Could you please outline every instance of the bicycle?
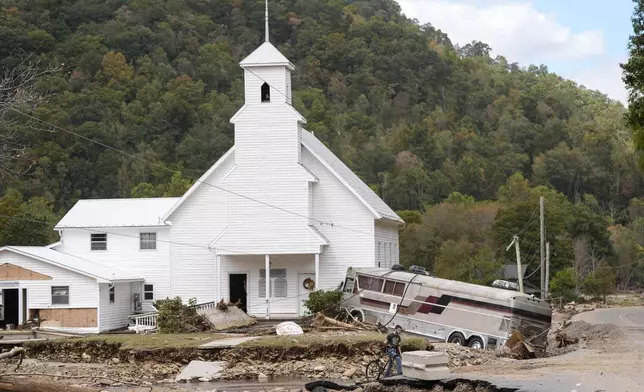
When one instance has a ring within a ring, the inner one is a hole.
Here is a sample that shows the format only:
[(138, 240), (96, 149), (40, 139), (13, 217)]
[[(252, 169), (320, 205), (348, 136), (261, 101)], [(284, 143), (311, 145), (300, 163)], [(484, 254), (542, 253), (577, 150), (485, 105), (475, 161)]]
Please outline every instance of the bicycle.
[[(372, 361), (367, 365), (365, 375), (367, 381), (376, 381), (380, 380), (389, 365), (391, 369), (390, 377), (397, 376), (403, 374), (398, 374), (395, 362), (394, 363), (395, 358), (400, 358), (399, 354), (391, 358), (386, 352), (380, 357)], [(386, 360), (383, 358), (386, 357)]]

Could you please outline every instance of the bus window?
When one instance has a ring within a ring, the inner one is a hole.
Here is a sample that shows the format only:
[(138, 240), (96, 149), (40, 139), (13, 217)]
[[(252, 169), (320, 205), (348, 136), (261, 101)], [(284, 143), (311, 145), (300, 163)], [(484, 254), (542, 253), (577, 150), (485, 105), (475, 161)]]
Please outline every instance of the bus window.
[(360, 290), (364, 290), (380, 292), (383, 286), (383, 279), (376, 278), (359, 275), (358, 280)]
[(404, 283), (391, 281), (387, 280), (389, 281), (386, 281), (384, 287), (383, 294), (387, 294), (391, 295), (402, 296), (404, 292), (405, 285)]

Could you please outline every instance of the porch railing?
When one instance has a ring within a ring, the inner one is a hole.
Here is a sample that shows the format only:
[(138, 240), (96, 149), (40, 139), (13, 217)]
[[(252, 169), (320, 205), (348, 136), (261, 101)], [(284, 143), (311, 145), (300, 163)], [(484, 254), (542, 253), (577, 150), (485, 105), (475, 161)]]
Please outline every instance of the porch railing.
[(131, 330), (132, 329), (136, 330), (157, 329), (157, 312), (152, 312), (148, 313), (141, 314), (135, 315), (129, 316)]
[[(150, 312), (148, 313), (138, 314), (130, 316), (129, 319), (130, 329), (137, 331), (150, 330), (157, 328), (157, 312)], [(202, 314), (211, 309), (216, 308), (217, 303), (214, 301), (208, 302), (194, 305), (193, 307), (196, 309), (197, 313)]]
[(217, 304), (215, 301), (210, 301), (212, 302), (208, 302), (194, 305), (195, 310), (196, 308), (197, 313), (202, 314), (207, 311), (216, 308)]

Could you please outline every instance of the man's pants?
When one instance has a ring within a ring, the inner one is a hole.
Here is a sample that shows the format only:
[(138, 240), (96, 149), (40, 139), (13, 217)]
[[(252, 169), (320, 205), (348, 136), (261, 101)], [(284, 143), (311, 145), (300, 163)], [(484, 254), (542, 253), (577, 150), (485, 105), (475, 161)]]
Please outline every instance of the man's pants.
[(402, 375), (402, 362), (401, 358), (398, 354), (396, 349), (392, 348), (388, 348), (386, 352), (386, 353), (389, 357), (393, 359), (393, 361), (389, 361), (387, 367), (385, 371), (385, 377), (389, 377), (391, 374), (392, 362), (395, 362), (396, 366), (397, 375)]

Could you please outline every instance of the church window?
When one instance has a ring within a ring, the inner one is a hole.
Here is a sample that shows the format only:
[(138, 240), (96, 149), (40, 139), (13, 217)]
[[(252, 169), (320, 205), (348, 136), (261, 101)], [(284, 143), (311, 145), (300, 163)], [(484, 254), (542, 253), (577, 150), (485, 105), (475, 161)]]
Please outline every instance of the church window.
[(267, 84), (269, 83), (264, 83), (261, 87), (261, 102), (270, 102), (270, 86)]

